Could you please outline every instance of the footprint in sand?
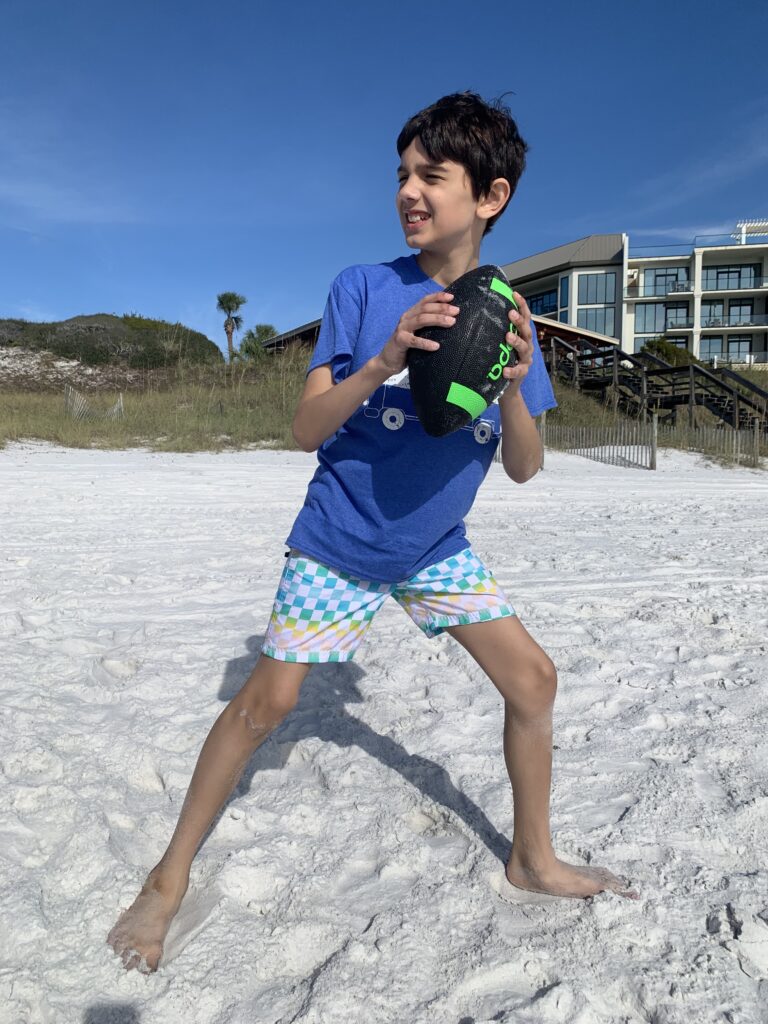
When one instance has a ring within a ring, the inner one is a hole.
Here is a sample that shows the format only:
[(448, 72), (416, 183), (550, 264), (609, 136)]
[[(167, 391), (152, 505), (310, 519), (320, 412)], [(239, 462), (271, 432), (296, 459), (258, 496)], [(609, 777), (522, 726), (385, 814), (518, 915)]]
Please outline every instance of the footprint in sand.
[(98, 665), (103, 671), (108, 676), (119, 680), (131, 678), (136, 674), (138, 667), (137, 661), (129, 659), (122, 659), (105, 657), (100, 659)]
[(560, 897), (550, 894), (525, 890), (511, 884), (507, 880), (505, 871), (503, 869), (490, 874), (489, 881), (492, 891), (505, 903), (515, 906), (526, 907), (549, 906), (556, 905), (563, 906), (567, 901)]
[(749, 977), (755, 980), (768, 980), (768, 907), (754, 915), (743, 911), (730, 902), (725, 905), (710, 913), (706, 921), (706, 931), (722, 946), (735, 956), (742, 971)]
[(16, 782), (22, 782), (27, 786), (48, 784), (63, 778), (63, 764), (61, 758), (51, 751), (41, 746), (33, 746), (28, 749), (9, 753), (0, 760), (0, 768), (7, 779)]
[(582, 829), (591, 830), (619, 823), (637, 802), (638, 798), (629, 793), (625, 792), (611, 799), (603, 798), (597, 801), (585, 801), (568, 805), (567, 814), (572, 816), (572, 820), (578, 820)]
[[(504, 1011), (513, 1011), (523, 1004), (528, 1005), (531, 1000), (549, 987), (546, 973), (532, 956), (526, 956), (526, 951), (521, 949), (519, 957), (511, 961), (479, 969), (469, 974), (451, 993), (451, 1000), (455, 1008), (454, 1013), (471, 1013), (470, 1020), (477, 1022), (507, 1019)], [(537, 951), (536, 958), (540, 959), (542, 954)]]
[(328, 884), (328, 894), (345, 905), (350, 901), (354, 901), (355, 908), (360, 913), (378, 913), (398, 902), (413, 886), (421, 876), (419, 872), (404, 864), (388, 863), (375, 852), (368, 855), (363, 855), (347, 860), (337, 878)]
[(427, 805), (421, 805), (413, 808), (404, 818), (405, 822), (409, 829), (422, 838), (428, 847), (432, 860), (448, 868), (457, 868), (466, 862), (470, 844), (469, 838), (451, 822), (448, 814)]
[(224, 894), (216, 885), (201, 889), (190, 886), (175, 917), (172, 921), (164, 943), (160, 967), (164, 966), (176, 958), (197, 935), (206, 927), (216, 914), (222, 902)]

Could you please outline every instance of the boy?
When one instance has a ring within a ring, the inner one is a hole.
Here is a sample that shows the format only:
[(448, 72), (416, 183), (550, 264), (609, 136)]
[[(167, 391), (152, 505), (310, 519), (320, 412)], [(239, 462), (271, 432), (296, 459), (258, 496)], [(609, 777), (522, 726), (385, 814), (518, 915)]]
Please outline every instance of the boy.
[(541, 465), (541, 447), (533, 416), (556, 405), (525, 301), (516, 293), (521, 314), (509, 313), (518, 330), (506, 338), (518, 351), (519, 365), (504, 368), (507, 390), (469, 427), (442, 438), (429, 438), (415, 419), (404, 373), (409, 347), (435, 350), (440, 345), (414, 335), (420, 327), (455, 323), (460, 314), (445, 286), (478, 264), (481, 240), (506, 207), (525, 166), (526, 145), (506, 108), (467, 92), (448, 96), (408, 120), (398, 139), (399, 167), (396, 206), (408, 246), (419, 253), (389, 263), (348, 268), (333, 281), (319, 336), (293, 423), (294, 438), (304, 451), (318, 451), (318, 467), (287, 542), (290, 548), (259, 661), (248, 680), (216, 721), (204, 743), (170, 846), (148, 877), (134, 904), (120, 918), (107, 939), (129, 969), (156, 970), (167, 930), (187, 888), (190, 867), (199, 844), (256, 748), (294, 707), (311, 663), (351, 660), (376, 610), (391, 595), (429, 637), (446, 630), (474, 657), (505, 699), (504, 753), (514, 798), (514, 839), (505, 874), (511, 884), (523, 889), (581, 898), (609, 889), (634, 898), (621, 879), (603, 868), (571, 866), (554, 856), (549, 829), (553, 705), (557, 679), (553, 663), (525, 630), (499, 586), (466, 541), (463, 522), (502, 436), (502, 468), (516, 484), (529, 480)]

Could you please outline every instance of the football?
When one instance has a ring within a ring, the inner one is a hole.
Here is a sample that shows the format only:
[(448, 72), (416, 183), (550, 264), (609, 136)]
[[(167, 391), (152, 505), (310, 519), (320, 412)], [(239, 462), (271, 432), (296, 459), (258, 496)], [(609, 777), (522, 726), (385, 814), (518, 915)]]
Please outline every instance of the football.
[(510, 283), (499, 266), (483, 265), (464, 274), (444, 290), (453, 295), (452, 303), (460, 310), (453, 325), (444, 327), (426, 327), (414, 332), (419, 336), (439, 342), (440, 348), (433, 351), (409, 348), (407, 360), (412, 401), (422, 427), (431, 436), (440, 437), (452, 433), (480, 415), (503, 391), (508, 383), (502, 370), (517, 363), (517, 351), (507, 343), (506, 333), (518, 333), (508, 315), (510, 310), (518, 308)]

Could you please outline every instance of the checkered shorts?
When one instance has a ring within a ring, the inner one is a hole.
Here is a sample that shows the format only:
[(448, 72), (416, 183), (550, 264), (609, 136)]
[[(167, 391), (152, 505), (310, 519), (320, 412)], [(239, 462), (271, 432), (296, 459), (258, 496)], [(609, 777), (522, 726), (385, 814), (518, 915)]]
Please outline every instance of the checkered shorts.
[(340, 662), (352, 659), (376, 612), (391, 595), (428, 637), (434, 637), (450, 626), (490, 620), (516, 614), (495, 579), (469, 547), (458, 554), (424, 569), (402, 583), (389, 583), (366, 581), (326, 566), (295, 550), (290, 551), (279, 585), (261, 653), (288, 662), (311, 663)]

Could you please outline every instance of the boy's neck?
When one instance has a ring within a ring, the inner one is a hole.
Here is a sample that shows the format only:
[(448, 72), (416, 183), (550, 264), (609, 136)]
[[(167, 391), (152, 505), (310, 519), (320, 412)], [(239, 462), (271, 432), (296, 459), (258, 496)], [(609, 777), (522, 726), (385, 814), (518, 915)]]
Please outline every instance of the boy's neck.
[(416, 257), (417, 262), (420, 268), (426, 275), (445, 287), (449, 285), (462, 275), (479, 266), (479, 246), (465, 249), (457, 249), (446, 255), (425, 250), (421, 250)]

